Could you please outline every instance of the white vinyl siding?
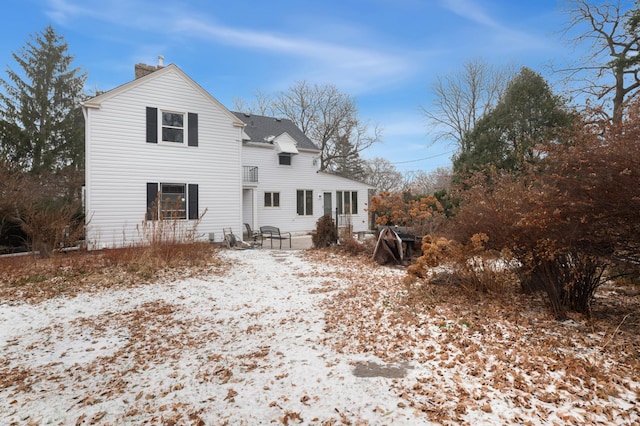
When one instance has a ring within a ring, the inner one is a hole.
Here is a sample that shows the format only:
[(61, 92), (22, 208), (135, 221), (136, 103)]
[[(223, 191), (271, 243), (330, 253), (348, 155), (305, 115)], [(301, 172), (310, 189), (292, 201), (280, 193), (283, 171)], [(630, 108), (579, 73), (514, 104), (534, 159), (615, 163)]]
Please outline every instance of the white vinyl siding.
[[(323, 195), (327, 192), (331, 193), (333, 198), (332, 204), (335, 214), (336, 202), (336, 191), (348, 191), (356, 194), (358, 203), (357, 214), (352, 215), (350, 219), (355, 232), (368, 230), (368, 191), (370, 187), (363, 183), (317, 171), (317, 162), (318, 152), (301, 150), (296, 154), (291, 166), (284, 167), (278, 165), (278, 154), (272, 145), (265, 145), (252, 144), (243, 146), (243, 164), (259, 167), (259, 179), (257, 190), (262, 198), (265, 192), (280, 192), (280, 208), (265, 208), (261, 198), (259, 203), (256, 227), (268, 225), (280, 227), (282, 231), (305, 233), (315, 229), (317, 220), (324, 214)], [(312, 215), (297, 215), (297, 189), (308, 189), (313, 192)], [(250, 223), (251, 215), (245, 211), (244, 221)]]
[[(87, 148), (86, 185), (87, 243), (97, 248), (127, 245), (140, 239), (138, 225), (144, 221), (146, 213), (146, 182), (195, 182), (199, 184), (199, 214), (206, 212), (198, 226), (199, 233), (205, 236), (212, 232), (221, 239), (223, 227), (233, 226), (236, 230), (242, 226), (242, 200), (240, 128), (235, 126), (230, 114), (183, 77), (179, 71), (161, 70), (159, 77), (149, 79), (102, 101), (99, 108), (86, 108), (86, 128)], [(198, 114), (198, 147), (189, 147), (185, 144), (153, 144), (146, 141), (146, 107), (156, 108), (160, 111), (187, 111)]]

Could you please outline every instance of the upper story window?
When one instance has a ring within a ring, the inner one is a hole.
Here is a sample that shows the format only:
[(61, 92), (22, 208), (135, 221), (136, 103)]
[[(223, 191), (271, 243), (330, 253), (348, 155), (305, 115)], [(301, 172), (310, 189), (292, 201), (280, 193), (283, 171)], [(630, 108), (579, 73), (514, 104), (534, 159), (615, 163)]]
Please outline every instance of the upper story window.
[(283, 153), (279, 154), (279, 165), (285, 165), (290, 166), (291, 164), (292, 155), (290, 154)]
[(162, 141), (165, 142), (184, 143), (184, 114), (180, 113), (168, 112), (162, 111)]
[(146, 107), (146, 143), (152, 143), (165, 142), (168, 144), (183, 145), (185, 144), (191, 147), (198, 147), (198, 114), (190, 112), (181, 112), (163, 111), (153, 107)]

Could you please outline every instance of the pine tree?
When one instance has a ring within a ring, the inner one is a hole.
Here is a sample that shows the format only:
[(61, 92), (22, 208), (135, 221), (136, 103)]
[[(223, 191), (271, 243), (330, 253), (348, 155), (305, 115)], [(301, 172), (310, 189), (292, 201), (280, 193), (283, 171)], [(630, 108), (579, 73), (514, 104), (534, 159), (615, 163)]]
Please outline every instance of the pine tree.
[(506, 91), (498, 105), (478, 121), (472, 131), (465, 135), (465, 150), (459, 153), (454, 160), (454, 170), (458, 173), (468, 170), (482, 170), (488, 168), (493, 168), (516, 172), (523, 169), (525, 164), (537, 161), (539, 153), (536, 149), (536, 144), (555, 142), (557, 129), (569, 127), (574, 117), (562, 98), (554, 94), (544, 78), (534, 71), (524, 67), (509, 83)]
[(73, 57), (67, 53), (68, 46), (63, 37), (56, 34), (52, 26), (47, 26), (43, 32), (34, 34), (20, 52), (11, 54), (21, 69), (20, 73), (7, 67), (8, 80), (0, 79), (0, 85), (4, 90), (0, 95), (0, 152), (7, 160), (25, 170), (35, 173), (59, 170), (70, 166), (76, 169), (82, 169), (84, 156), (83, 131), (83, 121), (78, 119), (79, 105), (84, 96), (83, 91), (87, 75), (78, 68), (71, 68)]
[(359, 152), (355, 150), (353, 146), (350, 142), (348, 136), (338, 136), (334, 144), (335, 148), (333, 173), (337, 175), (352, 179), (361, 181), (365, 179), (366, 173), (363, 162), (359, 156)]

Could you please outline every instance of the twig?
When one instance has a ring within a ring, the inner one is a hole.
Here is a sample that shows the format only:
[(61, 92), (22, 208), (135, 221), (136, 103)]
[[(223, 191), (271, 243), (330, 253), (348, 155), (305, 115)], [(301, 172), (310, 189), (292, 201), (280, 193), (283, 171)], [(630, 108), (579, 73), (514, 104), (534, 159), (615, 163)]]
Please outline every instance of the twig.
[(620, 328), (622, 324), (630, 314), (630, 313), (626, 315), (625, 315), (618, 325), (605, 344), (602, 346), (601, 351), (602, 351), (606, 348), (613, 338)]

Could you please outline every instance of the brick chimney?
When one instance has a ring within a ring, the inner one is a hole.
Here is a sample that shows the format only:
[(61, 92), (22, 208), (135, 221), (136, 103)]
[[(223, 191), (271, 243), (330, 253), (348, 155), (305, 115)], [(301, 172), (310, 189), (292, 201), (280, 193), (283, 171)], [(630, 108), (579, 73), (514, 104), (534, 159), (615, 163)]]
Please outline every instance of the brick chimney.
[(141, 63), (136, 64), (134, 68), (135, 70), (135, 79), (141, 78), (154, 72), (155, 71), (160, 69), (164, 67), (163, 62), (164, 58), (161, 54), (158, 57), (158, 66), (149, 65)]

